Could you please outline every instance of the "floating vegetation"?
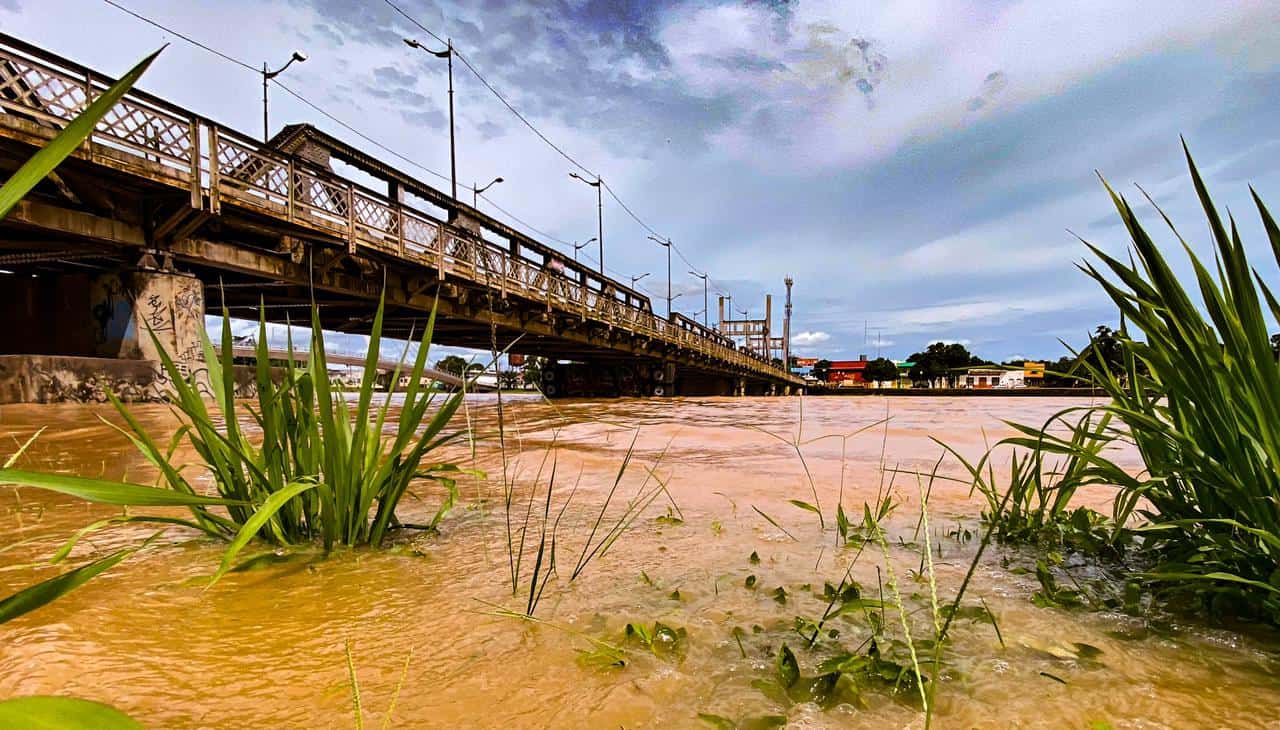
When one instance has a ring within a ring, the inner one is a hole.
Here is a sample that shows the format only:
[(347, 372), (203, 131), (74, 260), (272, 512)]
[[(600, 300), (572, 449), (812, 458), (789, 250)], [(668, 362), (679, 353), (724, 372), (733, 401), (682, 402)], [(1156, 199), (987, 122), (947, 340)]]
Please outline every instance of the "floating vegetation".
[(628, 623), (624, 630), (625, 638), (642, 646), (660, 658), (677, 660), (682, 658), (687, 648), (687, 631), (683, 628), (674, 628), (659, 622), (655, 622), (650, 629), (643, 624), (635, 623)]

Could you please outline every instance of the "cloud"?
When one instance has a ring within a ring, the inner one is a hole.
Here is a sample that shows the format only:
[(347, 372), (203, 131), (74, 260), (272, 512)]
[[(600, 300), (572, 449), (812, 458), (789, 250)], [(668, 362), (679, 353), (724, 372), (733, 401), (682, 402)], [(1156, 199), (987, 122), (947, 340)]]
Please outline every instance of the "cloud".
[(831, 338), (830, 333), (819, 331), (812, 332), (806, 331), (791, 336), (791, 344), (796, 347), (804, 348), (811, 347), (828, 342)]
[[(735, 96), (750, 88), (752, 99), (715, 141), (728, 153), (763, 166), (782, 164), (791, 168), (832, 167), (878, 159), (912, 142), (937, 137), (999, 113), (1061, 93), (1107, 69), (1161, 51), (1180, 50), (1211, 42), (1241, 43), (1237, 37), (1266, 38), (1261, 28), (1280, 21), (1280, 6), (1260, 1), (1207, 5), (1197, 0), (1115, 3), (1098, 0), (1052, 6), (1028, 0), (1000, 4), (929, 0), (911, 3), (851, 4), (837, 0), (813, 0), (795, 5), (783, 33), (778, 30), (776, 14), (764, 6), (693, 5), (671, 12), (660, 37), (669, 50), (673, 72), (689, 89), (704, 97)], [(762, 155), (751, 128), (757, 111), (764, 108), (789, 111), (774, 123), (785, 129), (804, 129), (806, 133), (789, 135), (784, 144)], [(750, 62), (726, 66), (725, 58), (750, 58)]]
[[(1128, 238), (1093, 171), (1100, 170), (1126, 194), (1131, 180), (1144, 184), (1196, 247), (1207, 242), (1177, 141), (1184, 131), (1222, 208), (1251, 209), (1246, 180), (1272, 201), (1280, 194), (1280, 148), (1268, 135), (1280, 119), (1280, 5), (1271, 0), (1206, 3), (1196, 0), (1085, 1), (1057, 5), (1027, 0), (914, 0), (909, 3), (849, 3), (844, 0), (729, 0), (512, 3), (400, 0), (407, 13), (444, 36), (543, 134), (606, 180), (644, 224), (604, 197), (605, 259), (619, 281), (645, 271), (654, 311), (664, 312), (666, 254), (646, 240), (649, 226), (676, 241), (690, 265), (673, 261), (675, 309), (690, 315), (702, 308), (701, 281), (685, 275), (687, 268), (710, 272), (712, 291), (732, 292), (735, 306), (761, 314), (766, 292), (774, 294), (775, 330), (780, 329), (783, 276), (794, 276), (795, 332), (827, 338), (809, 345), (834, 358), (864, 353), (864, 321), (880, 328), (898, 355), (922, 350), (930, 339), (966, 340), (983, 357), (1011, 351), (1044, 358), (1115, 315), (1101, 291), (1072, 266), (1088, 252), (1065, 231), (1075, 230), (1110, 253), (1122, 253)], [(444, 61), (404, 47), (401, 37), (422, 33), (383, 4), (322, 0), (243, 0), (181, 4), (135, 0), (137, 10), (254, 64), (305, 49), (311, 60), (291, 67), (284, 82), (333, 115), (440, 174), (450, 169)], [(596, 235), (596, 196), (565, 174), (574, 167), (515, 118), (463, 64), (455, 64), (458, 178), (462, 184), (505, 177), (479, 206), (560, 249)], [(47, 0), (4, 15), (5, 31), (109, 73), (118, 73), (170, 36), (98, 2)], [(146, 90), (255, 136), (261, 122), (253, 74), (176, 40), (143, 79)], [(413, 168), (338, 126), (286, 94), (272, 92), (272, 124), (308, 121), (407, 171)], [(1245, 244), (1266, 243), (1260, 224), (1241, 216)], [(1175, 241), (1165, 236), (1177, 269), (1184, 272)], [(1131, 195), (1144, 221), (1154, 212)], [(425, 181), (447, 188), (447, 182), (418, 171)], [(524, 220), (506, 218), (493, 203)]]

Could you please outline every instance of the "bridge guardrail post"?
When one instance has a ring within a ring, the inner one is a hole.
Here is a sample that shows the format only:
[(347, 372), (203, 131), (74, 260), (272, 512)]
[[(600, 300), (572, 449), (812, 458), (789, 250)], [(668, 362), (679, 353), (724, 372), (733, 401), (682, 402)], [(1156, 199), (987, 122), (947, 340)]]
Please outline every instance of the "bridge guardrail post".
[(198, 210), (203, 208), (201, 171), (200, 136), (200, 122), (198, 118), (192, 117), (189, 122), (188, 137), (190, 160), (189, 172), (190, 176), (189, 186), (191, 207)]
[(446, 279), (445, 264), (445, 249), (446, 245), (445, 238), (447, 234), (443, 225), (438, 225), (435, 240), (437, 259), (438, 280), (442, 281)]
[(348, 254), (354, 254), (356, 250), (355, 201), (354, 186), (348, 183), (346, 189), (348, 236), (347, 250)]
[[(86, 109), (93, 101), (93, 89), (92, 72), (86, 70), (84, 77), (84, 88), (85, 100), (84, 105)], [(81, 145), (86, 153), (90, 153), (90, 160), (91, 158), (93, 132), (84, 139)], [(82, 110), (76, 110), (77, 113)]]
[(294, 161), (291, 156), (288, 161), (288, 166), (287, 171), (288, 179), (286, 188), (287, 200), (287, 218), (290, 223), (295, 222), (296, 212), (296, 181)]
[(403, 206), (398, 204), (395, 207), (395, 213), (398, 223), (398, 253), (401, 258), (406, 258), (405, 239), (405, 232), (406, 218)]
[(209, 140), (210, 172), (209, 211), (213, 214), (220, 214), (220, 171), (218, 126), (211, 123), (208, 127), (209, 133)]

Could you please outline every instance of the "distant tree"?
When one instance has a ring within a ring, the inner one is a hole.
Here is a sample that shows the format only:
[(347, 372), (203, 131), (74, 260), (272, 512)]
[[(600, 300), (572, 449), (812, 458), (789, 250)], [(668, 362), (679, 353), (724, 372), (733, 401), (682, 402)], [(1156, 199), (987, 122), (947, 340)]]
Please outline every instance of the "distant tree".
[(497, 379), (500, 387), (506, 389), (512, 389), (516, 388), (520, 385), (521, 373), (514, 370), (504, 370), (498, 374)]
[[(799, 359), (796, 355), (788, 355), (788, 369), (793, 369), (799, 367), (798, 363)], [(1278, 334), (1277, 337), (1280, 337)]]
[(535, 356), (531, 356), (526, 358), (522, 371), (523, 381), (526, 386), (541, 387), (542, 372), (542, 368), (545, 362), (545, 358)]
[(1098, 365), (1100, 360), (1112, 374), (1122, 374), (1125, 368), (1122, 342), (1119, 334), (1106, 325), (1099, 325), (1092, 336), (1090, 343), (1080, 355), (1094, 365)]
[(894, 362), (888, 359), (880, 357), (870, 361), (864, 370), (864, 377), (866, 380), (878, 383), (897, 380), (898, 376), (898, 369)]
[(963, 344), (934, 342), (923, 352), (914, 353), (909, 359), (913, 364), (907, 376), (915, 383), (931, 383), (943, 379), (949, 385), (953, 385), (960, 369), (973, 365), (983, 364), (983, 360), (971, 354)]
[(1077, 376), (1077, 358), (1070, 356), (1062, 356), (1056, 361), (1046, 361), (1044, 385), (1052, 387), (1071, 387), (1083, 385)]
[(455, 355), (450, 355), (436, 362), (435, 369), (452, 374), (459, 377), (463, 376), (467, 369), (468, 365), (467, 361), (463, 358)]
[(832, 364), (830, 360), (824, 359), (819, 359), (813, 366), (811, 372), (814, 378), (821, 382), (826, 382), (829, 377)]

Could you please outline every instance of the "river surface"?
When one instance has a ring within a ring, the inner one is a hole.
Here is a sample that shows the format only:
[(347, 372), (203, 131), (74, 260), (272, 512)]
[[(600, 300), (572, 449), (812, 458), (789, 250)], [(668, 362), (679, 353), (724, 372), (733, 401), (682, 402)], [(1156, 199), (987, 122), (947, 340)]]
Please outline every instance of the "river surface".
[[(462, 501), (435, 532), (401, 531), (387, 550), (291, 551), (204, 588), (221, 555), (221, 544), (172, 528), (159, 542), (55, 603), (0, 627), (0, 695), (64, 693), (108, 702), (154, 728), (355, 727), (345, 648), (349, 643), (367, 727), (380, 727), (403, 676), (391, 727), (701, 727), (699, 712), (734, 719), (783, 714), (791, 727), (924, 727), (915, 691), (873, 686), (826, 709), (760, 690), (782, 642), (795, 651), (804, 676), (838, 651), (864, 652), (881, 609), (855, 610), (830, 622), (813, 650), (792, 630), (797, 616), (818, 619), (826, 607), (821, 588), (850, 572), (866, 597), (890, 599), (895, 576), (917, 641), (931, 631), (930, 584), (919, 577), (926, 534), (933, 552), (940, 600), (953, 596), (979, 542), (981, 500), (964, 483), (936, 478), (929, 493), (928, 527), (918, 527), (923, 490), (946, 442), (970, 459), (1010, 432), (1003, 419), (1036, 423), (1077, 401), (1030, 398), (733, 398), (541, 402), (523, 397), (505, 400), (506, 473), (514, 488), (512, 519), (517, 536), (532, 502), (517, 594), (513, 597), (495, 401), (472, 398), (467, 414), (481, 440), (450, 450), (448, 457), (489, 475), (461, 483)], [(1183, 619), (1036, 607), (1030, 600), (1038, 585), (1023, 554), (993, 546), (980, 562), (965, 602), (973, 614), (984, 604), (997, 621), (957, 620), (937, 692), (935, 727), (1092, 728), (1280, 727), (1279, 643), (1269, 634), (1202, 625)], [(20, 466), (150, 483), (156, 473), (104, 419), (117, 420), (109, 407), (74, 405), (0, 406), (0, 462), (37, 429), (44, 428)], [(34, 489), (0, 488), (0, 548), (26, 541), (0, 553), (0, 596), (58, 572), (44, 562), (72, 531), (119, 511)], [(838, 547), (834, 511), (839, 500), (854, 522), (888, 490), (895, 494), (888, 546)], [(497, 607), (524, 612), (545, 511), (553, 523), (573, 492), (556, 531), (556, 566), (530, 623), (502, 614)], [(569, 580), (586, 542), (598, 543), (633, 498), (662, 482), (667, 487), (611, 546)], [(92, 534), (72, 553), (73, 564), (143, 541), (153, 530), (128, 525)], [(628, 623), (668, 625), (688, 632), (675, 652), (652, 652), (623, 636)], [(406, 522), (428, 522), (440, 498), (439, 488), (424, 488), (400, 509)], [(164, 405), (134, 409), (159, 441), (167, 441), (179, 423)], [(602, 668), (580, 660), (595, 639), (623, 647), (627, 666)], [(902, 626), (892, 606), (883, 612), (884, 651), (905, 660)], [(629, 451), (632, 455), (599, 531), (590, 531)], [(938, 473), (961, 476), (958, 462), (947, 458)], [(1101, 491), (1083, 499), (1104, 508), (1109, 496)], [(819, 515), (788, 500), (817, 506)]]

